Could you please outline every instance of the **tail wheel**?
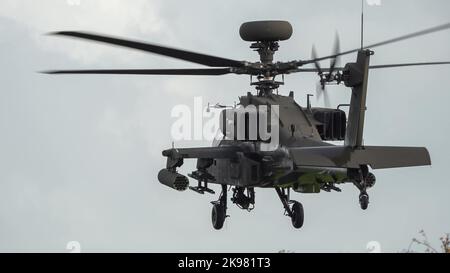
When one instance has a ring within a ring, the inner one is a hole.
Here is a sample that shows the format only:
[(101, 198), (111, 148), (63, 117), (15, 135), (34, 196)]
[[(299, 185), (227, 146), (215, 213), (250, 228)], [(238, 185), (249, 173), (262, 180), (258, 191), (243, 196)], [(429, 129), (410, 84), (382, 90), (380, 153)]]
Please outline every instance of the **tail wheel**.
[(224, 207), (220, 204), (214, 204), (212, 210), (212, 222), (213, 226), (216, 230), (220, 230), (223, 226), (226, 216)]
[(301, 203), (296, 201), (293, 201), (293, 204), (291, 209), (292, 213), (291, 219), (292, 221), (293, 226), (298, 229), (302, 227), (303, 226), (304, 218), (304, 212), (303, 207)]
[(359, 202), (362, 210), (366, 210), (368, 207), (369, 201), (369, 197), (367, 193), (361, 193), (359, 197)]

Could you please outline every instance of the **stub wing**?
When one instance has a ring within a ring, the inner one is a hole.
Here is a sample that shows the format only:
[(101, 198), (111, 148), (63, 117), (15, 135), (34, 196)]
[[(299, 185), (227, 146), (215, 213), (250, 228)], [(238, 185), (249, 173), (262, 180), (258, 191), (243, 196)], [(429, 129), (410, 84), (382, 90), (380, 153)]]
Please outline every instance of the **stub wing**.
[(297, 166), (312, 166), (329, 167), (352, 168), (358, 168), (362, 165), (369, 165), (372, 169), (376, 169), (419, 166), (431, 165), (431, 161), (430, 156), (426, 148), (422, 147), (400, 147), (378, 146), (366, 146), (361, 148), (355, 149), (343, 146), (327, 146), (325, 147), (297, 147), (289, 149), (290, 155)]
[(163, 151), (163, 156), (174, 158), (234, 158), (238, 152), (245, 152), (248, 150), (244, 147), (238, 146), (220, 146), (218, 147), (210, 147), (188, 148), (174, 148)]

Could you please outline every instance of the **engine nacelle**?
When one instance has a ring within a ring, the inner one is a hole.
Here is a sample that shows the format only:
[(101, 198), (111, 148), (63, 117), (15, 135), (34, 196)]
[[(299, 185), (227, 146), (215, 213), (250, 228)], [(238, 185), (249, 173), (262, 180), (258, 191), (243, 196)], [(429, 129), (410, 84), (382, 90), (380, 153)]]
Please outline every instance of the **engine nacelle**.
[(162, 184), (179, 191), (183, 191), (186, 190), (189, 184), (189, 181), (187, 177), (176, 172), (168, 170), (169, 169), (163, 169), (159, 172), (158, 177), (158, 179)]
[(344, 111), (338, 109), (318, 108), (312, 108), (313, 117), (318, 123), (316, 127), (323, 141), (329, 141), (344, 140), (346, 132), (346, 115)]

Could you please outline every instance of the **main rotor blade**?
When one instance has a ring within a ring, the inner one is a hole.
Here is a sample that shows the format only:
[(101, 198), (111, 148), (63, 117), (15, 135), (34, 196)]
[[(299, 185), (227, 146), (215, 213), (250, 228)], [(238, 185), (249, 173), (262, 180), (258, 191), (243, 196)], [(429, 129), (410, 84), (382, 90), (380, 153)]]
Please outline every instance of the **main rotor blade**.
[(450, 64), (450, 62), (424, 62), (420, 63), (411, 63), (395, 64), (379, 65), (369, 66), (370, 69), (389, 68), (399, 67), (416, 66), (420, 66), (435, 65), (439, 65)]
[(89, 40), (135, 49), (153, 53), (170, 57), (187, 61), (212, 67), (240, 67), (244, 66), (244, 62), (224, 58), (178, 49), (171, 48), (163, 46), (117, 38), (83, 32), (67, 31), (63, 31), (51, 33), (49, 34), (73, 37)]
[[(391, 68), (399, 67), (418, 66), (439, 65), (441, 65), (450, 64), (450, 62), (421, 62), (417, 63), (409, 63), (393, 64), (379, 65), (375, 65), (369, 66), (369, 69)], [(318, 72), (318, 68), (301, 68), (294, 70), (292, 70), (288, 73), (303, 72)], [(341, 67), (337, 67), (333, 69), (336, 71), (341, 71), (345, 68)], [(321, 71), (328, 72), (331, 70), (328, 68), (321, 68)]]
[[(397, 42), (408, 39), (424, 35), (440, 31), (450, 28), (450, 23), (447, 23), (442, 25), (416, 32), (395, 38), (391, 39), (381, 42), (365, 46), (365, 48), (372, 48), (380, 46)], [(315, 63), (315, 62), (340, 56), (345, 55), (352, 53), (354, 53), (360, 50), (360, 48), (356, 49), (355, 49), (327, 56), (304, 61), (299, 61), (298, 64), (300, 66), (311, 63)]]
[[(288, 73), (305, 72), (317, 72), (318, 74), (319, 70), (316, 68), (299, 68), (297, 69), (288, 71), (290, 72)], [(330, 72), (330, 68), (321, 68), (320, 70), (323, 72)], [(336, 67), (332, 70), (335, 71), (341, 71), (344, 69), (341, 67)]]
[(223, 75), (227, 74), (232, 73), (230, 68), (214, 68), (212, 69), (111, 69), (103, 70), (105, 69), (95, 70), (65, 70), (47, 71), (41, 72), (47, 74), (117, 74), (140, 75)]

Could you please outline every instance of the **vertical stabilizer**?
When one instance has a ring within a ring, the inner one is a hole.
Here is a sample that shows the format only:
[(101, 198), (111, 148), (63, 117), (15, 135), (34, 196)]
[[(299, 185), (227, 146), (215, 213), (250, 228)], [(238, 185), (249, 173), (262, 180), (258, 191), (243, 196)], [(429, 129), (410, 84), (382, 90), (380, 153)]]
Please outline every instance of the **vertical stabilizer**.
[(348, 63), (345, 67), (343, 72), (344, 82), (346, 86), (352, 88), (352, 92), (345, 141), (345, 146), (355, 147), (361, 147), (363, 144), (363, 136), (364, 120), (366, 108), (366, 99), (368, 83), (368, 77), (370, 56), (374, 53), (369, 50), (359, 50), (356, 63)]

